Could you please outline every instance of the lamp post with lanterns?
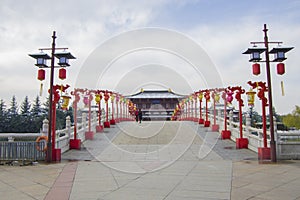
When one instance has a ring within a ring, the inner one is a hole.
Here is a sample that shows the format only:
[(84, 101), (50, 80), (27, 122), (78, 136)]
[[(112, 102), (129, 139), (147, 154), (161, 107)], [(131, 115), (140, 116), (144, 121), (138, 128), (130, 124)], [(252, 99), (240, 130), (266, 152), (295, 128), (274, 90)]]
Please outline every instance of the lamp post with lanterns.
[[(281, 75), (285, 73), (285, 67), (283, 62), (286, 58), (284, 54), (293, 49), (293, 47), (285, 47), (279, 46), (283, 43), (281, 42), (270, 42), (268, 39), (267, 31), (268, 32), (267, 26), (268, 25), (264, 24), (264, 30), (263, 28), (264, 36), (264, 41), (262, 42), (251, 42), (254, 46), (253, 48), (249, 48), (242, 54), (250, 54), (250, 62), (255, 62), (252, 66), (253, 74), (255, 75), (259, 75), (260, 73), (260, 66), (258, 62), (265, 62), (266, 64), (267, 85), (268, 89), (269, 109), (270, 132), (270, 139), (271, 155), (271, 159), (272, 163), (277, 161), (276, 156), (276, 144), (274, 136), (274, 130), (273, 111), (272, 88), (271, 81), (270, 62), (279, 62), (277, 65), (277, 72), (280, 76)], [(269, 49), (269, 44), (278, 44), (278, 47), (273, 48), (270, 52)], [(270, 61), (269, 53), (270, 54), (274, 54), (274, 60)], [(265, 60), (263, 60), (260, 56), (264, 51), (265, 53)], [(259, 48), (255, 45), (263, 43), (264, 47)]]
[(75, 88), (74, 91), (71, 92), (71, 95), (74, 95), (73, 107), (74, 113), (74, 138), (72, 139), (70, 139), (69, 146), (70, 144), (70, 149), (78, 149), (78, 151), (81, 147), (81, 140), (77, 138), (77, 105), (80, 100), (80, 96), (79, 93), (85, 94), (85, 90), (83, 89)]
[(106, 106), (106, 119), (104, 123), (104, 128), (110, 128), (110, 124), (108, 116), (109, 112), (108, 114), (109, 111), (108, 104), (109, 97), (110, 99), (111, 92), (110, 92), (106, 90), (104, 93), (104, 98)]
[[(48, 140), (47, 143), (47, 162), (58, 161), (56, 160), (60, 158), (56, 158), (57, 153), (55, 151), (55, 147), (54, 149), (55, 144), (52, 144), (52, 138), (56, 136), (52, 135), (54, 134), (54, 130), (51, 130), (55, 124), (55, 120), (53, 117), (53, 110), (52, 110), (54, 102), (53, 103), (54, 97), (54, 87), (53, 89), (54, 81), (54, 74), (55, 62), (55, 58), (59, 59), (58, 65), (61, 67), (59, 71), (59, 78), (64, 79), (66, 78), (66, 72), (65, 67), (71, 66), (69, 64), (69, 59), (75, 59), (75, 57), (70, 53), (65, 51), (68, 48), (56, 48), (56, 42), (55, 44), (56, 37), (56, 33), (57, 32), (53, 31), (51, 48), (44, 48), (38, 49), (42, 52), (41, 53), (35, 54), (29, 54), (29, 55), (37, 60), (36, 66), (39, 67), (38, 74), (38, 79), (40, 80), (44, 80), (45, 78), (45, 68), (50, 68), (50, 74), (49, 105), (48, 117), (49, 119)], [(51, 51), (51, 56), (43, 52), (48, 50)], [(51, 63), (50, 67), (47, 64), (47, 60), (51, 59)], [(58, 53), (54, 52), (57, 50), (64, 50), (64, 51), (64, 52)]]
[(240, 86), (230, 87), (230, 85), (227, 89), (233, 93), (236, 92), (235, 95), (236, 93), (235, 97), (238, 102), (239, 108), (239, 124), (240, 134), (240, 138), (236, 138), (236, 147), (237, 149), (248, 148), (248, 140), (247, 138), (243, 138), (243, 126), (242, 111), (242, 107), (244, 106), (242, 97), (240, 96), (245, 93), (245, 90)]
[(94, 132), (91, 129), (91, 122), (92, 118), (91, 113), (91, 103), (93, 99), (92, 90), (86, 90), (86, 92), (83, 100), (85, 105), (88, 107), (88, 131), (85, 132), (85, 138), (91, 140), (93, 140), (94, 136)]
[(194, 103), (194, 117), (193, 121), (198, 123), (197, 112), (197, 93), (193, 93)]
[(96, 132), (103, 132), (103, 125), (101, 125), (101, 119), (102, 115), (101, 106), (101, 101), (103, 97), (102, 94), (102, 92), (104, 91), (98, 90), (96, 91), (95, 92), (95, 99), (96, 103), (98, 106), (98, 125), (96, 127)]
[(227, 129), (227, 104), (232, 102), (233, 98), (233, 92), (229, 91), (231, 90), (225, 89), (224, 90), (222, 94), (222, 97), (224, 101), (224, 130), (221, 131), (221, 135), (222, 139), (230, 139), (231, 137), (231, 131)]
[(209, 127), (210, 126), (210, 122), (208, 118), (208, 103), (210, 100), (210, 90), (206, 89), (208, 90), (205, 90), (204, 98), (206, 99), (206, 117), (204, 123), (204, 127)]
[(119, 106), (120, 94), (116, 93), (115, 92), (116, 97), (115, 95), (116, 102), (115, 106), (116, 104), (116, 118), (115, 119), (116, 123), (119, 123), (120, 122), (119, 117)]
[(111, 114), (112, 112), (111, 117), (110, 124), (113, 125), (117, 124), (116, 123), (116, 121), (114, 115), (114, 106), (115, 94), (113, 93), (112, 92), (110, 97), (111, 103)]
[(202, 103), (203, 95), (203, 91), (202, 90), (198, 92), (199, 104), (199, 116), (200, 114), (199, 119), (199, 124), (204, 124), (204, 119), (202, 117)]
[(216, 108), (216, 103), (219, 103), (220, 97), (220, 96), (219, 92), (223, 90), (221, 89), (216, 89), (212, 91), (213, 104), (214, 120), (212, 127), (212, 131), (219, 131), (219, 126), (220, 125), (216, 124), (216, 117), (217, 113)]
[[(268, 105), (268, 101), (266, 97), (265, 96), (265, 92), (268, 92), (268, 89), (265, 82), (254, 82), (248, 81), (248, 83), (253, 89), (258, 88), (258, 92), (257, 95), (262, 102), (262, 110), (263, 136), (263, 147), (258, 147), (258, 159), (261, 160), (269, 160), (271, 157), (271, 150), (267, 145), (267, 130), (266, 113), (265, 109)], [(251, 96), (253, 95), (253, 97), (250, 97), (253, 99), (253, 103), (254, 102), (254, 98), (255, 92), (251, 92)]]

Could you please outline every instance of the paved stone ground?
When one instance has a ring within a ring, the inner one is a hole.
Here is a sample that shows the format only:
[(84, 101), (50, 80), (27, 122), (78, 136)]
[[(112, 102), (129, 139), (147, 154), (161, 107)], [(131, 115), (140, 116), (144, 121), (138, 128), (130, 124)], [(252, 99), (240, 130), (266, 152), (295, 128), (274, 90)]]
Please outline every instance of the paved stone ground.
[(145, 122), (141, 124), (133, 122), (123, 122), (110, 129), (106, 129), (104, 133), (96, 133), (94, 140), (85, 142), (82, 150), (72, 150), (63, 154), (61, 163), (47, 165), (40, 163), (34, 166), (0, 166), (0, 199), (109, 199), (208, 199), (300, 199), (300, 161), (286, 161), (275, 164), (259, 164), (257, 160), (257, 154), (249, 150), (244, 149), (236, 150), (234, 142), (227, 140), (220, 140), (218, 133), (210, 132), (208, 128), (204, 128), (190, 122)]

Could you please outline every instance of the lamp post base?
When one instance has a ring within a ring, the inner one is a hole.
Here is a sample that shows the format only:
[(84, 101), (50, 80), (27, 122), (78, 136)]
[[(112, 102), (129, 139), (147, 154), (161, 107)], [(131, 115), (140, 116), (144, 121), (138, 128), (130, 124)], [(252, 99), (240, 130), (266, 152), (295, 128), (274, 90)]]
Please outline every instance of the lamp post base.
[(70, 143), (69, 146), (70, 144), (70, 149), (76, 149), (80, 150), (81, 146), (81, 140), (79, 139), (70, 139)]
[(222, 130), (221, 134), (221, 138), (224, 139), (230, 139), (231, 137), (231, 131), (227, 130)]
[(217, 124), (213, 124), (212, 127), (212, 131), (214, 132), (218, 132), (219, 130), (219, 125)]
[(97, 125), (96, 128), (96, 132), (99, 133), (103, 132), (103, 128), (104, 129), (102, 125)]
[(85, 132), (85, 138), (88, 140), (93, 140), (94, 136), (94, 132), (92, 131), (89, 131)]
[(246, 138), (236, 138), (236, 148), (239, 149), (248, 148), (248, 139)]
[(59, 162), (61, 161), (61, 149), (52, 149), (52, 161)]
[(268, 147), (258, 147), (258, 159), (261, 160), (270, 160), (271, 158), (271, 149)]
[(204, 124), (204, 119), (200, 118), (199, 120), (199, 124)]
[(110, 123), (111, 122), (108, 121), (104, 122), (104, 128), (110, 128)]
[(209, 127), (210, 125), (210, 121), (204, 121), (204, 127)]
[(110, 122), (111, 125), (115, 125), (116, 124), (116, 120), (115, 119), (111, 119)]

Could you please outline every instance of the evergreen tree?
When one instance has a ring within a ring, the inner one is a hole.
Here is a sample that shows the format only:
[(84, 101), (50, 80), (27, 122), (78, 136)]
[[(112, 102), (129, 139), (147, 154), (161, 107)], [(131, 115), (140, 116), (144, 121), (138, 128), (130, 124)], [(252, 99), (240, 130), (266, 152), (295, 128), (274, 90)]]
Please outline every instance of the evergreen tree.
[(295, 109), (293, 112), (293, 115), (297, 117), (300, 117), (300, 106), (297, 106), (296, 104)]
[(43, 109), (40, 101), (39, 96), (37, 96), (32, 107), (31, 112), (32, 125), (31, 126), (31, 132), (39, 132), (42, 127), (43, 120), (48, 118), (47, 114), (45, 110), (46, 109)]
[(43, 106), (42, 111), (47, 117), (48, 120), (49, 112), (48, 114), (49, 106), (49, 98), (47, 98), (46, 102), (44, 102)]
[(21, 106), (20, 119), (20, 125), (19, 129), (23, 131), (22, 132), (26, 133), (31, 132), (32, 123), (30, 109), (31, 106), (28, 99), (28, 96), (26, 96)]
[(18, 107), (17, 103), (16, 98), (17, 97), (13, 96), (11, 101), (10, 108), (8, 110), (8, 122), (9, 126), (7, 132), (11, 132), (15, 133), (22, 132), (22, 129), (20, 125), (21, 123), (20, 117), (18, 113)]
[(5, 132), (6, 132), (7, 128), (7, 112), (5, 103), (1, 98), (0, 103), (0, 133)]
[(31, 106), (28, 99), (28, 96), (26, 96), (21, 106), (21, 115), (25, 116), (29, 116), (30, 114), (30, 108)]
[(32, 107), (31, 111), (31, 115), (34, 117), (44, 115), (44, 113), (42, 109), (41, 104), (39, 97), (40, 96), (37, 96)]
[(56, 130), (64, 129), (65, 128), (65, 124), (66, 118), (65, 111), (64, 111), (61, 109), (57, 109), (56, 112)]
[(18, 115), (18, 107), (17, 103), (16, 98), (17, 97), (13, 96), (11, 102), (10, 107), (8, 111), (9, 115), (12, 116)]

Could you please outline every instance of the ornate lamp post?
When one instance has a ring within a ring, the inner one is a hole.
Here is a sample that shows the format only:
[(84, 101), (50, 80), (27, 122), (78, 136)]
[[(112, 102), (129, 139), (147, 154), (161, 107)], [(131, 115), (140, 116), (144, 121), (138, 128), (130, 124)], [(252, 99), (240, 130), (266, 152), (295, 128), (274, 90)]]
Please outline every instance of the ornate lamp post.
[(116, 122), (114, 118), (114, 106), (115, 94), (111, 93), (110, 100), (111, 98), (111, 111), (112, 113), (110, 123), (111, 125), (115, 125), (116, 123)]
[(198, 122), (197, 113), (197, 94), (195, 93), (193, 93), (194, 103), (194, 117), (193, 121), (196, 122)]
[(126, 120), (127, 121), (131, 120), (129, 118), (129, 100), (127, 99), (126, 98), (124, 103), (125, 105), (125, 114), (126, 118), (125, 116)]
[(236, 90), (236, 94), (235, 97), (238, 102), (239, 106), (239, 120), (240, 134), (240, 138), (236, 138), (236, 148), (239, 149), (244, 148), (248, 148), (248, 140), (247, 138), (243, 138), (243, 129), (242, 110), (242, 106), (244, 106), (243, 101), (241, 97), (241, 95), (245, 93), (245, 90), (240, 86), (236, 86), (238, 87), (228, 87), (228, 91), (229, 90), (234, 93)]
[[(267, 101), (268, 101), (266, 97), (265, 96), (265, 92), (269, 91), (268, 90), (265, 82), (254, 82), (248, 81), (248, 83), (253, 89), (258, 88), (258, 90), (259, 90), (257, 95), (262, 102), (262, 113), (263, 131), (263, 147), (258, 147), (258, 156), (259, 160), (270, 160), (271, 158), (271, 150), (268, 146), (267, 148), (267, 126), (266, 113), (265, 108), (268, 106)], [(254, 96), (253, 99), (254, 101)]]
[(83, 93), (86, 91), (83, 89), (74, 89), (74, 91), (70, 92), (72, 93), (70, 94), (75, 96), (75, 99), (73, 103), (74, 117), (74, 138), (72, 139), (70, 139), (70, 149), (80, 149), (81, 147), (81, 140), (79, 139), (77, 139), (77, 104), (80, 100), (80, 98), (79, 93)]
[[(270, 61), (269, 54), (274, 54), (274, 58), (273, 62), (279, 62), (281, 63), (277, 64), (277, 73), (280, 75), (284, 74), (285, 70), (284, 69), (284, 64), (280, 62), (285, 60), (285, 53), (294, 48), (292, 47), (287, 47), (285, 48), (280, 46), (272, 49), (273, 50), (269, 51), (269, 44), (277, 44), (279, 45), (283, 43), (281, 42), (269, 42), (267, 33), (268, 31), (267, 26), (268, 25), (264, 24), (264, 30), (263, 28), (264, 36), (264, 41), (262, 42), (251, 42), (251, 44), (253, 44), (255, 48), (249, 48), (242, 54), (250, 54), (250, 62), (254, 62), (253, 66), (253, 74), (257, 76), (260, 72), (260, 66), (257, 62), (264, 62), (266, 63), (267, 85), (268, 89), (269, 109), (270, 131), (270, 137), (271, 155), (271, 159), (272, 163), (277, 161), (276, 154), (276, 142), (274, 136), (273, 110), (272, 89), (271, 82)], [(260, 54), (262, 53), (265, 52), (265, 60), (261, 61)], [(256, 48), (256, 44), (264, 44), (264, 48)]]
[(104, 98), (106, 106), (106, 121), (104, 123), (104, 128), (110, 128), (110, 123), (108, 117), (108, 113), (109, 115), (108, 110), (109, 112), (108, 105), (108, 101), (110, 97), (110, 92), (106, 91), (105, 90), (104, 97)]
[(91, 112), (91, 103), (93, 99), (92, 92), (92, 91), (87, 90), (86, 93), (87, 97), (86, 95), (84, 100), (86, 100), (85, 104), (86, 102), (88, 106), (88, 119), (89, 117), (88, 124), (88, 131), (85, 132), (85, 138), (91, 140), (93, 140), (94, 136), (94, 132), (91, 129), (91, 119), (92, 121)]
[(117, 92), (116, 94), (116, 118), (115, 119), (116, 123), (119, 123), (120, 122), (119, 117), (119, 104), (120, 96)]
[(188, 121), (193, 121), (193, 98), (191, 94), (188, 99), (189, 112), (189, 116)]
[(98, 125), (96, 127), (96, 132), (103, 132), (103, 125), (101, 125), (102, 112), (101, 109), (101, 101), (103, 97), (102, 95), (102, 91), (98, 90), (95, 93), (95, 99), (96, 103), (98, 106)]
[(231, 131), (229, 130), (227, 130), (227, 103), (231, 103), (233, 99), (233, 93), (230, 91), (226, 89), (224, 90), (226, 91), (223, 91), (222, 97), (224, 101), (224, 130), (222, 130), (221, 135), (222, 139), (230, 139), (231, 137)]
[(52, 151), (52, 161), (60, 161), (61, 159), (61, 149), (55, 148), (56, 140), (56, 105), (59, 101), (60, 100), (59, 89), (61, 92), (65, 92), (68, 87), (69, 89), (69, 85), (64, 86), (62, 85), (57, 85), (53, 86), (53, 95), (52, 112), (53, 117), (52, 128), (52, 147), (51, 145)]
[(216, 89), (214, 90), (213, 91), (212, 96), (213, 100), (214, 114), (214, 124), (212, 126), (212, 131), (219, 131), (219, 126), (220, 125), (216, 124), (216, 117), (217, 113), (216, 112), (216, 103), (219, 103), (220, 98), (220, 94), (219, 93), (220, 89)]
[(209, 127), (210, 126), (210, 122), (208, 118), (208, 103), (210, 100), (210, 91), (209, 90), (205, 90), (205, 92), (204, 96), (206, 100), (206, 118), (204, 122), (204, 127)]
[[(52, 127), (56, 127), (52, 125), (54, 124), (55, 126), (55, 120), (53, 117), (53, 104), (55, 104), (53, 101), (54, 91), (53, 87), (54, 83), (54, 79), (55, 57), (59, 59), (58, 65), (60, 65), (60, 67), (65, 67), (70, 66), (68, 62), (69, 59), (75, 59), (75, 58), (70, 52), (55, 53), (56, 50), (65, 50), (69, 48), (56, 48), (56, 42), (55, 44), (56, 37), (56, 33), (57, 32), (53, 31), (52, 40), (52, 44), (51, 48), (43, 48), (39, 49), (43, 53), (34, 54), (30, 54), (28, 55), (34, 58), (37, 60), (36, 66), (39, 67), (38, 75), (38, 79), (40, 80), (44, 80), (45, 78), (45, 73), (44, 68), (50, 68), (50, 74), (49, 105), (48, 117), (49, 119), (48, 140), (47, 143), (48, 148), (47, 149), (47, 162), (58, 161), (61, 159), (55, 156), (59, 154), (55, 152), (55, 147), (54, 149), (55, 144), (52, 144), (52, 141), (53, 135), (55, 139), (55, 137), (52, 128)], [(66, 73), (66, 72), (64, 68), (59, 70), (59, 77), (64, 80)], [(50, 56), (42, 51), (46, 51), (47, 50), (51, 51), (51, 56)], [(51, 63), (50, 67), (48, 66), (47, 65), (47, 60), (51, 58)]]
[(202, 106), (203, 92), (201, 91), (200, 90), (198, 94), (199, 102), (199, 114), (200, 112), (199, 116), (200, 114), (199, 119), (199, 124), (204, 124), (204, 119), (202, 117)]
[(123, 117), (123, 103), (122, 105), (123, 101), (123, 98), (125, 97), (120, 96), (119, 105), (120, 103), (120, 109), (119, 122), (122, 122), (124, 120)]

